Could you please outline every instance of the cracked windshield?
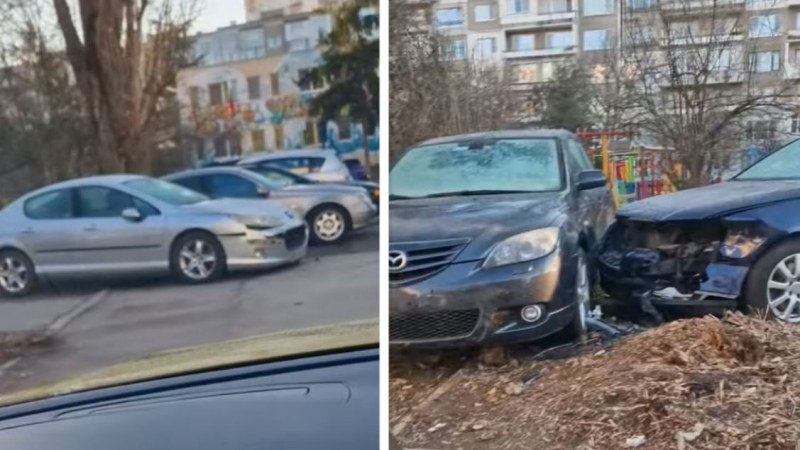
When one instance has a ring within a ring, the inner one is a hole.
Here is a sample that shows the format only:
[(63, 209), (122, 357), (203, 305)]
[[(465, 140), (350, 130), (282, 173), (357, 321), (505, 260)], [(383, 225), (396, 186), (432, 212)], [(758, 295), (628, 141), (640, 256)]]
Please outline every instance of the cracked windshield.
[(795, 449), (800, 441), (796, 396), (800, 383), (800, 94), (800, 2), (771, 0), (389, 0), (389, 253), (386, 262), (389, 270), (390, 430), (399, 447), (418, 449)]
[[(62, 449), (97, 447), (89, 430), (102, 420), (113, 448), (160, 448), (205, 420), (215, 425), (193, 436), (194, 448), (254, 448), (281, 441), (295, 448), (377, 448), (378, 371), (377, 367), (379, 151), (378, 102), (379, 13), (378, 0), (103, 0), (0, 0), (3, 35), (0, 39), (0, 297), (0, 448), (51, 448), (54, 441), (39, 441), (46, 427)], [(68, 407), (99, 408), (112, 398), (133, 404), (146, 401), (156, 391), (164, 407), (125, 412), (121, 415), (87, 412), (72, 426), (55, 431), (48, 425)], [(168, 430), (153, 428), (162, 440), (142, 435), (127, 442), (125, 425), (158, 418)], [(241, 420), (240, 410), (274, 423), (270, 431)], [(306, 433), (298, 433), (290, 418), (304, 417)], [(358, 427), (358, 442), (340, 433)], [(277, 416), (265, 406), (297, 413)], [(193, 399), (191, 409), (177, 397)], [(61, 411), (32, 419), (43, 411)]]

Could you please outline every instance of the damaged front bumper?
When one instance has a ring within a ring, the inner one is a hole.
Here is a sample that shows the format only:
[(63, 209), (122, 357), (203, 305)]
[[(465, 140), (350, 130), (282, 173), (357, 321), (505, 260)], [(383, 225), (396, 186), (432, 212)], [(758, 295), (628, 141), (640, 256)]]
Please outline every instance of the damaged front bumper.
[[(390, 288), (390, 343), (395, 346), (450, 347), (478, 345), (496, 345), (535, 340), (557, 332), (570, 324), (575, 314), (573, 302), (576, 258), (565, 257), (557, 251), (539, 260), (489, 269), (480, 269), (480, 262), (453, 263), (433, 276), (406, 286), (396, 285)], [(534, 304), (541, 308), (541, 317), (531, 322), (522, 319), (521, 312), (523, 308)]]
[(656, 315), (649, 307), (659, 310), (679, 308), (701, 313), (714, 313), (741, 306), (739, 301), (751, 266), (767, 242), (778, 234), (758, 221), (734, 216), (725, 218), (674, 222), (648, 222), (622, 218), (611, 226), (605, 236), (598, 257), (597, 263), (602, 289), (613, 298), (629, 302), (639, 302), (644, 312)]

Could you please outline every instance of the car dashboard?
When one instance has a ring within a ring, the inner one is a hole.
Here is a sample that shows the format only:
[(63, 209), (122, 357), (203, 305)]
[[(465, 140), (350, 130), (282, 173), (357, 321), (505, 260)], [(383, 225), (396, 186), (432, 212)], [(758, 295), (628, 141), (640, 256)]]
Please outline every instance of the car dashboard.
[(56, 447), (60, 450), (112, 449), (119, 450), (217, 450), (221, 449), (332, 450), (377, 450), (379, 446), (379, 364), (377, 347), (342, 352), (191, 374), (62, 396), (0, 408), (0, 448), (10, 450), (37, 450)]

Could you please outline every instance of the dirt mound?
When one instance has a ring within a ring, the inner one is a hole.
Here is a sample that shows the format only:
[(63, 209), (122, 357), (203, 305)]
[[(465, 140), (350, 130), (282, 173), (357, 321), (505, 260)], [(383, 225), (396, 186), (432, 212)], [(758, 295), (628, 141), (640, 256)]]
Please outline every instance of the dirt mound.
[[(564, 361), (544, 363), (523, 363), (520, 368), (491, 370), (476, 368), (470, 373), (461, 372), (458, 388), (442, 396), (425, 411), (417, 411), (412, 425), (400, 436), (410, 443), (449, 448), (530, 449), (613, 449), (628, 448), (651, 449), (796, 449), (800, 440), (800, 422), (797, 402), (800, 398), (800, 327), (731, 314), (723, 320), (712, 317), (677, 321), (630, 337), (612, 348)], [(520, 381), (534, 379), (526, 385)]]

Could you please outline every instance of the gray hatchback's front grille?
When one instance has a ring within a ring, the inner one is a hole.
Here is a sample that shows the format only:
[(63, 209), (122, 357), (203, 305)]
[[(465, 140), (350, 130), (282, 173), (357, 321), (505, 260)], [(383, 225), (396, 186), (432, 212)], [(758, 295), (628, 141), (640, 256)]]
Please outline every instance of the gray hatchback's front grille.
[(476, 309), (469, 310), (441, 311), (426, 313), (417, 312), (403, 313), (390, 313), (390, 341), (406, 341), (461, 338), (469, 336), (476, 327), (480, 312)]
[(455, 259), (470, 240), (462, 238), (432, 241), (399, 243), (390, 245), (390, 256), (399, 251), (405, 259), (405, 265), (399, 269), (390, 267), (390, 284), (403, 284), (413, 282), (429, 276), (443, 269)]

